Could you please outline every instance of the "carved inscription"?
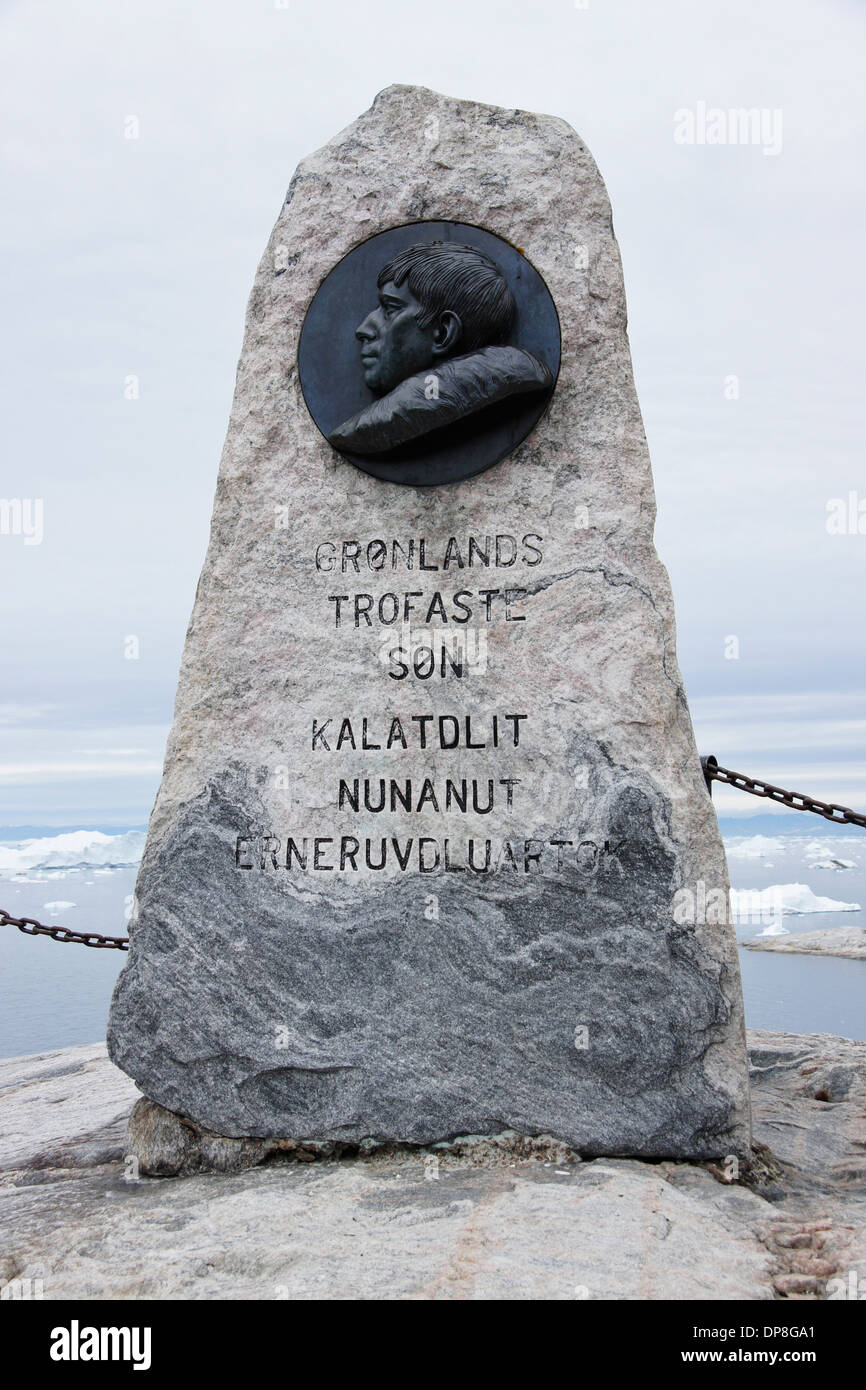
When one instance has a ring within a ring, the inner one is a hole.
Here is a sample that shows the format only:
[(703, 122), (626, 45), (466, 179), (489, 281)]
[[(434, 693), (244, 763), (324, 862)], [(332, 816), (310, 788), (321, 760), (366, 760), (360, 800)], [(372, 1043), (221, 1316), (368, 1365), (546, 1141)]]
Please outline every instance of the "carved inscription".
[[(385, 702), (372, 695), (370, 714), (321, 713), (311, 718), (307, 743), (298, 757), (331, 780), (331, 803), (342, 824), (331, 835), (252, 827), (237, 835), (233, 856), (239, 871), (298, 874), (374, 872), (542, 875), (568, 874), (589, 889), (607, 886), (623, 876), (621, 840), (537, 837), (522, 827), (532, 822), (538, 791), (526, 782), (520, 750), (535, 738), (531, 712), (505, 709), (480, 716), (453, 709), (386, 714), (373, 712)], [(368, 634), (380, 660), (371, 666), (389, 681), (408, 682), (420, 689), (435, 675), (448, 683), (487, 676), (486, 631), (472, 644), (468, 630), (530, 621), (522, 605), (530, 590), (515, 579), (544, 560), (544, 536), (537, 532), (503, 534), (452, 536), (436, 544), (423, 537), (323, 539), (313, 546), (312, 558), (323, 622), (345, 634)], [(499, 581), (464, 584), (471, 572), (505, 571)], [(429, 834), (431, 816), (443, 818), (442, 834)], [(358, 769), (359, 755), (370, 755), (376, 770)], [(489, 835), (476, 833), (486, 816), (496, 825)], [(370, 589), (354, 586), (366, 576), (380, 578)], [(386, 833), (373, 833), (375, 818), (384, 816)], [(358, 817), (358, 831), (345, 832), (346, 821)], [(398, 583), (401, 575), (413, 577), (418, 587)], [(382, 644), (381, 629), (396, 628), (396, 632)], [(412, 828), (416, 817), (421, 817), (424, 834)], [(543, 739), (543, 721), (539, 716), (537, 736)], [(348, 580), (335, 591), (333, 578)], [(468, 833), (458, 833), (461, 819)]]

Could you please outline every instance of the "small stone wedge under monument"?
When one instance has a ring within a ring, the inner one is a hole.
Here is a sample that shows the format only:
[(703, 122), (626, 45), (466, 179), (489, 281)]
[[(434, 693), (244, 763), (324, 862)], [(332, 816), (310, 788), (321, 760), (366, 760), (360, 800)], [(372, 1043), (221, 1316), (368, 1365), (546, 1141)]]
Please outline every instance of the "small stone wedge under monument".
[(128, 962), (116, 986), (109, 1024), (109, 1053), (151, 1100), (216, 1135), (362, 1144), (365, 1140), (427, 1144), (462, 1134), (551, 1134), (585, 1155), (716, 1157), (749, 1151), (749, 1101), (742, 1001), (723, 847), (700, 767), (677, 661), (670, 585), (653, 545), (654, 501), (650, 464), (631, 369), (622, 274), (605, 187), (585, 145), (563, 120), (396, 86), (297, 170), (254, 282), (210, 536), (184, 652), (172, 731), (136, 890)]

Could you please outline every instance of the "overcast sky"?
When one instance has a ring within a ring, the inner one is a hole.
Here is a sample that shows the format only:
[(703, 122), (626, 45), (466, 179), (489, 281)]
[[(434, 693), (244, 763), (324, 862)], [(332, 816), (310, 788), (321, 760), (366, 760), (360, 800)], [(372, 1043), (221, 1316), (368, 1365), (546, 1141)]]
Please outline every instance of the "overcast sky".
[[(417, 82), (454, 96), (550, 112), (568, 120), (590, 146), (609, 189), (625, 272), (635, 373), (652, 455), (659, 510), (657, 545), (674, 583), (680, 659), (700, 746), (730, 765), (832, 799), (866, 805), (863, 600), (866, 535), (827, 533), (829, 499), (866, 499), (863, 419), (865, 6), (844, 0), (702, 0), (543, 0), (539, 3), (267, 0), (114, 0), (5, 3), (0, 5), (3, 195), (3, 498), (44, 499), (44, 540), (1, 534), (3, 652), (0, 703), (0, 825), (143, 824), (156, 788), (184, 634), (204, 549), (251, 280), (297, 161), (347, 125), (391, 82)], [(762, 108), (773, 139), (746, 145), (679, 144), (676, 112)], [(720, 807), (754, 815), (765, 804), (723, 792)], [(141, 642), (137, 661), (123, 656), (128, 635)], [(139, 399), (124, 399), (125, 380), (139, 379)]]

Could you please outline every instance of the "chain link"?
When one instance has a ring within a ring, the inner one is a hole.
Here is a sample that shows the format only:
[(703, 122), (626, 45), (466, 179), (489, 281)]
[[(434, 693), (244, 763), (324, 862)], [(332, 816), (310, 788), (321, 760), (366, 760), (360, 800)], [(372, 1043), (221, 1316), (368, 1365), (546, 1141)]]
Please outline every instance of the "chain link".
[[(700, 759), (708, 791), (712, 792), (712, 783), (716, 781), (797, 810), (813, 812), (837, 824), (849, 824), (866, 829), (866, 816), (851, 809), (834, 803), (826, 803), (803, 794), (790, 791), (720, 766), (712, 754)], [(30, 917), (15, 917), (0, 907), (0, 926), (11, 925), (23, 933), (32, 936), (45, 935), (56, 941), (83, 945), (93, 948), (128, 951), (130, 938), (105, 936), (97, 933), (86, 933), (55, 925), (46, 925)]]
[(77, 932), (68, 928), (55, 925), (45, 925), (30, 917), (16, 918), (0, 907), (0, 926), (7, 925), (15, 926), (18, 930), (27, 935), (34, 936), (44, 935), (63, 943), (81, 944), (92, 948), (129, 950), (129, 938), (104, 936), (96, 933)]
[(700, 759), (708, 789), (711, 793), (713, 780), (731, 786), (756, 796), (771, 800), (797, 810), (813, 812), (837, 824), (848, 824), (866, 828), (866, 816), (851, 809), (834, 803), (826, 803), (803, 794), (790, 791), (720, 766), (714, 756), (710, 755)]

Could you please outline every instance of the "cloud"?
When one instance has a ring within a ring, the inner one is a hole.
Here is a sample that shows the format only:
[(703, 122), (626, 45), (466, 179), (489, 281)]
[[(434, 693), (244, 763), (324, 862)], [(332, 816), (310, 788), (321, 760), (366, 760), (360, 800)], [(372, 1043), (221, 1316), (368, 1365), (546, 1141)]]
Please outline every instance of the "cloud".
[[(863, 722), (851, 707), (833, 732), (832, 716), (807, 703), (776, 720), (740, 703), (757, 693), (860, 689), (864, 537), (827, 534), (826, 500), (862, 486), (861, 347), (864, 294), (860, 240), (865, 208), (862, 10), (853, 4), (771, 0), (764, 4), (593, 0), (585, 11), (566, 0), (457, 2), (290, 5), (132, 0), (114, 7), (90, 0), (66, 7), (33, 2), (4, 7), (0, 101), (6, 205), (0, 251), (9, 332), (1, 364), (6, 388), (4, 495), (44, 499), (45, 541), (36, 547), (2, 535), (5, 710), (0, 727), (50, 729), (64, 717), (81, 728), (120, 727), (116, 747), (132, 743), (124, 725), (168, 722), (180, 653), (207, 537), (213, 491), (251, 279), (296, 163), (353, 119), (391, 81), (415, 81), (455, 95), (560, 114), (582, 133), (608, 182), (624, 263), (636, 377), (653, 460), (658, 505), (657, 544), (674, 583), (681, 665), (692, 701), (711, 696), (746, 714), (749, 736), (733, 717), (708, 724), (720, 749), (789, 780), (814, 728), (841, 780), (847, 739), (857, 745)], [(674, 112), (698, 103), (782, 109), (785, 141), (777, 158), (749, 146), (685, 147), (674, 142)], [(24, 768), (77, 767), (42, 744), (3, 762)], [(140, 661), (123, 660), (127, 635), (140, 638)], [(140, 378), (139, 399), (123, 399), (127, 375)], [(739, 639), (739, 660), (724, 658), (725, 638)], [(87, 774), (107, 779), (120, 771), (103, 749), (105, 772)], [(729, 376), (739, 381), (735, 400), (723, 392)]]

